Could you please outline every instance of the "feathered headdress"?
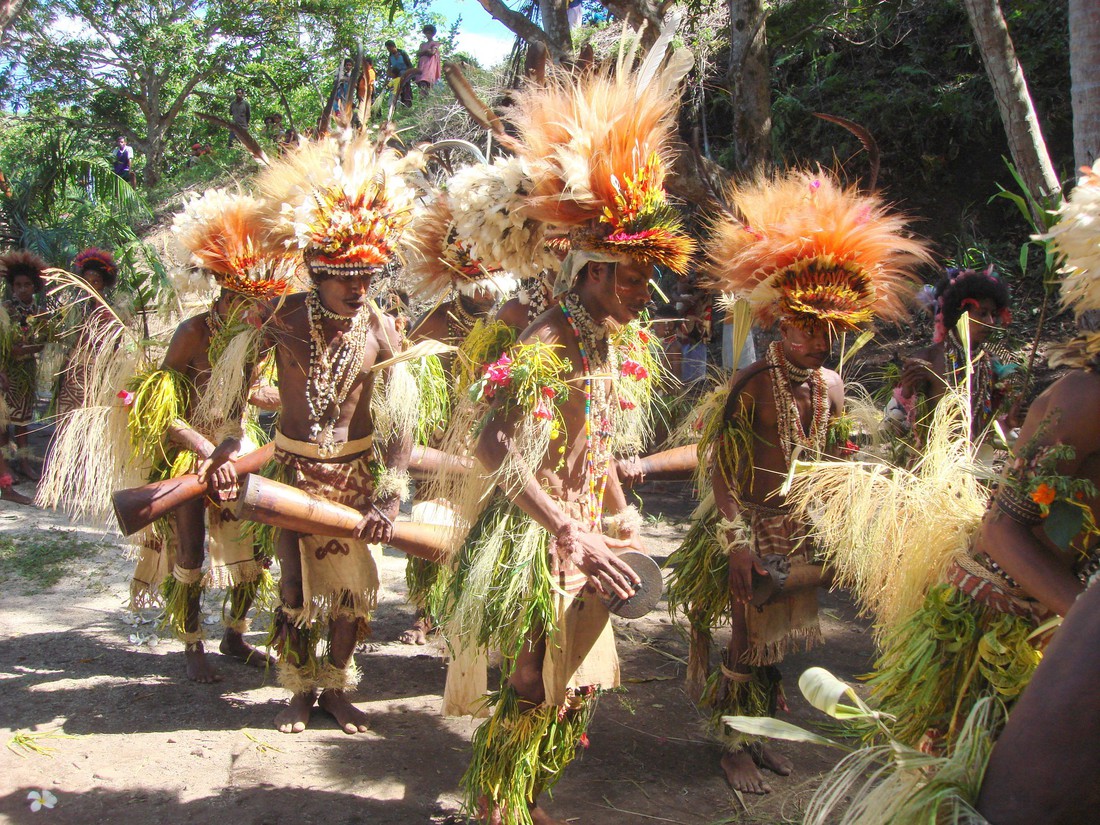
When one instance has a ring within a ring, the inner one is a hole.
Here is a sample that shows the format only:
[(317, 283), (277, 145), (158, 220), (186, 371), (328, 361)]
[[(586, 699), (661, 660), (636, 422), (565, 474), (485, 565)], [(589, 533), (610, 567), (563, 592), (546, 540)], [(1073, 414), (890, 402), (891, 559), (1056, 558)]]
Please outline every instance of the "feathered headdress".
[(48, 266), (47, 262), (39, 256), (31, 252), (23, 250), (12, 250), (0, 256), (0, 275), (6, 279), (9, 284), (19, 275), (25, 275), (36, 283), (36, 289), (41, 287), (42, 275)]
[(370, 135), (366, 134), (346, 140), (329, 137), (301, 145), (270, 164), (257, 178), (257, 186), (267, 199), (272, 232), (287, 246), (301, 250), (311, 273), (338, 276), (358, 273), (389, 263), (398, 252), (398, 244), (412, 216), (414, 193), (401, 176), (424, 162), (420, 153), (401, 156), (389, 149), (379, 149)]
[(794, 170), (749, 184), (732, 186), (727, 196), (740, 212), (742, 220), (727, 218), (716, 221), (709, 250), (711, 279), (718, 290), (749, 300), (760, 322), (770, 324), (781, 318), (803, 323), (823, 322), (835, 328), (853, 328), (876, 317), (889, 321), (901, 320), (909, 314), (903, 298), (915, 288), (914, 267), (931, 259), (927, 244), (906, 234), (906, 217), (888, 209), (884, 201), (875, 194), (860, 194), (855, 188), (842, 186), (828, 174)]
[(409, 251), (405, 271), (408, 278), (408, 292), (420, 298), (434, 300), (446, 294), (452, 287), (463, 294), (485, 288), (501, 296), (515, 289), (517, 280), (494, 260), (473, 257), (469, 242), (459, 234), (450, 198), (444, 192), (439, 194), (427, 208), (417, 213), (410, 225), (406, 239)]
[(1100, 309), (1100, 159), (1091, 167), (1081, 167), (1082, 176), (1067, 201), (1060, 210), (1060, 221), (1042, 238), (1050, 241), (1057, 252), (1065, 256), (1066, 262), (1062, 269), (1061, 302), (1065, 309), (1072, 309), (1078, 318), (1087, 311)]
[[(1081, 167), (1082, 176), (1067, 201), (1060, 210), (1061, 220), (1046, 234), (1039, 238), (1050, 241), (1054, 250), (1065, 257), (1060, 288), (1062, 308), (1073, 310), (1077, 319), (1100, 310), (1100, 159), (1091, 167)], [(1100, 362), (1100, 332), (1090, 327), (1080, 335), (1062, 344), (1050, 347), (1047, 354), (1049, 366), (1090, 367), (1095, 368)]]
[(86, 267), (97, 268), (104, 272), (108, 278), (113, 278), (117, 273), (117, 265), (113, 254), (106, 250), (94, 247), (90, 247), (79, 253), (73, 260), (73, 268), (76, 273), (81, 273)]
[(640, 67), (631, 71), (635, 52), (627, 48), (612, 74), (587, 71), (578, 75), (552, 74), (542, 86), (531, 85), (519, 93), (506, 115), (517, 131), (517, 138), (502, 138), (523, 160), (532, 180), (526, 214), (569, 234), (573, 249), (595, 254), (629, 258), (650, 264), (659, 264), (684, 275), (696, 243), (684, 233), (680, 216), (667, 200), (663, 182), (671, 159), (679, 81), (694, 62), (687, 50), (676, 51), (665, 63), (665, 53), (676, 27), (674, 22), (664, 30)]
[(491, 163), (465, 166), (447, 181), (446, 187), (454, 218), (456, 234), (469, 248), (470, 255), (478, 260), (491, 262), (520, 279), (532, 278), (547, 270), (557, 270), (559, 260), (546, 248), (545, 225), (527, 214), (528, 197), (533, 185), (524, 162), (517, 156), (495, 158)]
[[(175, 216), (172, 229), (179, 243), (189, 255), (192, 263), (226, 289), (257, 298), (267, 298), (282, 295), (292, 290), (292, 281), (296, 267), (293, 257), (282, 247), (274, 243), (263, 219), (265, 212), (262, 202), (248, 195), (230, 193), (222, 189), (213, 189), (195, 197), (186, 204), (183, 212)], [(198, 282), (189, 276), (176, 284), (181, 292), (207, 288), (209, 283)]]

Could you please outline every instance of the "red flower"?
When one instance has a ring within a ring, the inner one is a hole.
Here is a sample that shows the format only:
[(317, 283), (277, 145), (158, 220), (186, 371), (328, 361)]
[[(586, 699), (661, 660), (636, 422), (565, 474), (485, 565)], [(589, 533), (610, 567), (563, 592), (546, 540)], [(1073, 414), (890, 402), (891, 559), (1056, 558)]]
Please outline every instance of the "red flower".
[[(485, 373), (487, 384), (503, 387), (508, 386), (511, 380), (511, 373), (512, 359), (505, 353), (495, 362), (487, 367)], [(488, 386), (487, 388), (486, 395), (489, 395)]]
[(620, 409), (625, 410), (630, 410), (635, 409), (637, 405), (632, 401), (628, 399), (624, 398), (620, 398), (619, 403)]
[(541, 388), (541, 392), (543, 396), (547, 399), (553, 399), (556, 395), (556, 391), (552, 387), (546, 386)]
[(644, 330), (639, 330), (638, 334), (638, 338), (640, 342), (644, 344), (648, 344), (650, 340), (650, 335)]
[(535, 408), (532, 414), (536, 420), (550, 420), (553, 418), (553, 414), (549, 407), (545, 403), (540, 401), (538, 405)]
[(638, 380), (642, 380), (648, 377), (648, 371), (638, 362), (632, 359), (628, 359), (623, 362), (621, 369), (621, 375), (632, 377)]
[(839, 452), (842, 457), (847, 458), (855, 454), (858, 450), (858, 445), (851, 440), (849, 438), (840, 449)]
[(122, 406), (128, 407), (132, 405), (134, 398), (134, 394), (125, 390), (120, 390), (117, 396), (122, 402)]
[(579, 742), (580, 746), (584, 749), (588, 749), (590, 744), (589, 739), (587, 733), (582, 733)]

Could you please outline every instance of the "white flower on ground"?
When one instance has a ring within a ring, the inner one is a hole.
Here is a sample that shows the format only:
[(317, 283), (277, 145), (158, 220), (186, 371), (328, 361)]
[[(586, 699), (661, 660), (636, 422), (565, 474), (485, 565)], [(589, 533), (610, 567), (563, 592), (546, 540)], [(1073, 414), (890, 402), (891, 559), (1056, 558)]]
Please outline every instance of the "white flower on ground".
[(57, 803), (57, 797), (48, 790), (44, 789), (40, 791), (31, 791), (26, 798), (30, 801), (30, 808), (32, 812), (36, 812), (44, 808), (53, 809)]

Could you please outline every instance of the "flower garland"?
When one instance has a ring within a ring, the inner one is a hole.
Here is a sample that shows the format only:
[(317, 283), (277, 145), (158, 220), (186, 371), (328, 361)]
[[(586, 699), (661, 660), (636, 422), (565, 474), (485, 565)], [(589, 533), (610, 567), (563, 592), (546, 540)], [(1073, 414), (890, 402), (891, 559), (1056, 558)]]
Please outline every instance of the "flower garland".
[[(768, 346), (767, 359), (777, 411), (779, 439), (788, 466), (796, 445), (815, 457), (824, 451), (828, 434), (829, 416), (829, 402), (827, 389), (822, 370), (802, 370), (790, 364), (783, 355), (781, 343), (777, 341)], [(792, 393), (791, 386), (804, 383), (810, 381), (813, 416), (808, 435), (803, 425), (800, 411)]]
[[(318, 452), (321, 458), (328, 458), (339, 450), (334, 439), (334, 429), (341, 407), (360, 373), (364, 355), (370, 335), (369, 314), (364, 309), (350, 319), (327, 310), (320, 301), (318, 292), (314, 289), (309, 294), (306, 300), (310, 337), (310, 359), (306, 393), (310, 424), (310, 439), (318, 445)], [(321, 317), (351, 322), (350, 329), (338, 338), (336, 347), (332, 351), (323, 333)]]

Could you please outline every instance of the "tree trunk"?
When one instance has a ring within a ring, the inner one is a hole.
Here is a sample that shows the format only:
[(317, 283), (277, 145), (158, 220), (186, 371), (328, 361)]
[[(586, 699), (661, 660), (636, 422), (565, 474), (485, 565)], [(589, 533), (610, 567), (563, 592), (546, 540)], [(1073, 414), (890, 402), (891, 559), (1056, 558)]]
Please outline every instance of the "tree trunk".
[(540, 17), (543, 30), (551, 44), (550, 51), (565, 54), (572, 54), (572, 41), (567, 16), (568, 0), (539, 0)]
[(735, 172), (749, 175), (763, 167), (769, 155), (771, 119), (770, 96), (770, 69), (766, 41), (766, 18), (763, 0), (729, 0), (730, 22), (730, 57), (727, 75), (727, 83), (733, 110), (733, 132), (735, 152)]
[[(1061, 189), (1052, 165), (1022, 69), (1016, 56), (1012, 40), (998, 0), (963, 0), (989, 78), (992, 86), (1006, 133), (1013, 162), (1030, 193), (1036, 197), (1049, 195)], [(1080, 0), (1085, 3), (1092, 3), (1096, 0)]]
[(1095, 0), (1069, 0), (1068, 13), (1070, 41), (1071, 95), (1073, 118), (1074, 152), (1076, 167), (1091, 166), (1100, 156), (1100, 4)]

